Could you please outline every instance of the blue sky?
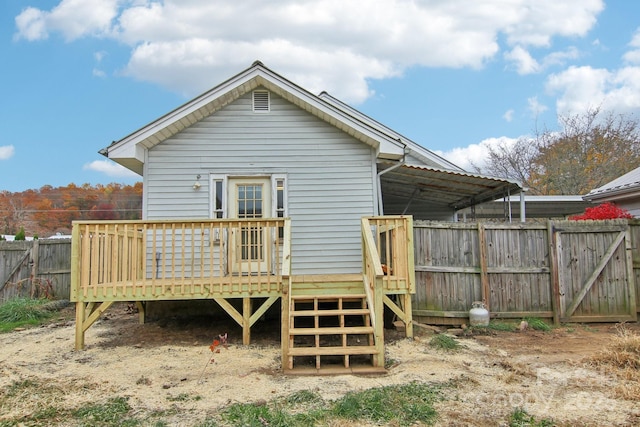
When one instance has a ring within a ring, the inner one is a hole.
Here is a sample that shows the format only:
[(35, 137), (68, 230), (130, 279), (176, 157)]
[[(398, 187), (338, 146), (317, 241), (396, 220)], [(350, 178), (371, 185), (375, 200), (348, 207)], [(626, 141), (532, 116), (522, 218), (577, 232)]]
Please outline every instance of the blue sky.
[(98, 151), (251, 65), (256, 58), (275, 71), (315, 93), (325, 90), (418, 143), (467, 168), (469, 158), (480, 164), (488, 146), (501, 142), (508, 144), (540, 127), (557, 128), (556, 114), (574, 114), (595, 106), (618, 113), (640, 114), (640, 2), (588, 0), (433, 0), (415, 1), (397, 0), (239, 1), (49, 0), (3, 0), (0, 4), (0, 51), (3, 65), (0, 86), (0, 191), (22, 191), (46, 185), (132, 183), (140, 179), (99, 155)]

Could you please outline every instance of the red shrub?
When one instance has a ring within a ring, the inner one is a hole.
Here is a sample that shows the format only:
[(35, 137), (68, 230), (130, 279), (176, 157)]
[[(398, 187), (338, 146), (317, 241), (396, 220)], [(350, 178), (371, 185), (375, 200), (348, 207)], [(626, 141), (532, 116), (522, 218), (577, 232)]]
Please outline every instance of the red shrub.
[(629, 219), (633, 217), (627, 210), (619, 207), (610, 202), (606, 202), (594, 207), (586, 208), (584, 213), (580, 215), (575, 215), (568, 218), (571, 220), (595, 220), (618, 219)]

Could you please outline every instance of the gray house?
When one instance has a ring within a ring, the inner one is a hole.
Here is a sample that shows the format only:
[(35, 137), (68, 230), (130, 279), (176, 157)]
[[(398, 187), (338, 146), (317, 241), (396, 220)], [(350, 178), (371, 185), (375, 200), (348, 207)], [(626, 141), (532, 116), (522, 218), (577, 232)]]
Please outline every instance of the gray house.
[[(325, 367), (325, 359), (338, 358), (342, 369), (352, 369), (351, 357), (370, 356), (374, 369), (384, 369), (383, 304), (393, 310), (406, 324), (411, 335), (411, 294), (414, 290), (412, 219), (453, 220), (458, 210), (521, 191), (518, 182), (471, 174), (325, 93), (314, 95), (261, 64), (257, 63), (173, 111), (103, 149), (100, 153), (143, 176), (143, 222), (98, 222), (74, 224), (77, 260), (73, 300), (77, 302), (78, 324), (76, 347), (82, 348), (85, 329), (115, 300), (136, 300), (143, 312), (147, 301), (213, 299), (242, 326), (244, 343), (249, 343), (251, 326), (273, 303), (281, 302), (283, 370), (292, 372), (298, 365), (297, 358), (312, 357), (316, 370)], [(365, 318), (364, 324), (349, 330), (344, 316)], [(335, 319), (329, 329), (322, 329), (319, 319)], [(369, 345), (354, 349), (351, 344), (357, 340)], [(353, 340), (358, 333), (367, 339)], [(327, 347), (320, 343), (333, 340)]]
[[(292, 246), (296, 253), (292, 269), (298, 274), (321, 274), (330, 271), (345, 273), (359, 272), (361, 268), (360, 246), (358, 225), (362, 216), (405, 214), (420, 219), (452, 221), (457, 210), (518, 192), (521, 186), (515, 181), (489, 178), (467, 173), (451, 163), (325, 93), (315, 96), (256, 61), (251, 67), (209, 91), (101, 151), (107, 157), (143, 176), (143, 219), (232, 218), (238, 215), (234, 202), (237, 181), (252, 182), (264, 189), (265, 204), (262, 214), (268, 217), (291, 217), (294, 230)], [(327, 241), (333, 242), (330, 251), (326, 245)]]

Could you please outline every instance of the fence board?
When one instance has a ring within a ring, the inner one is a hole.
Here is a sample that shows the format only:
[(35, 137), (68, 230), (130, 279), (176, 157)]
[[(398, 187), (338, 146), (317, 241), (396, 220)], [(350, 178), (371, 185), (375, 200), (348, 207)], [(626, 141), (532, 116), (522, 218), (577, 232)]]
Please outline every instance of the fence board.
[(0, 241), (0, 303), (16, 297), (44, 296), (51, 295), (57, 299), (68, 299), (70, 291), (70, 261), (71, 239), (42, 239), (31, 241)]
[[(592, 273), (620, 232), (628, 227), (627, 221), (586, 222), (551, 221), (546, 224), (442, 223), (418, 222), (414, 224), (416, 291), (413, 302), (415, 317), (427, 317), (424, 322), (441, 323), (464, 323), (473, 301), (484, 300), (493, 317), (502, 318), (546, 317), (558, 322), (569, 305), (582, 292), (585, 297), (574, 303), (574, 318), (593, 321), (632, 320), (636, 316), (640, 270), (640, 257), (638, 248), (640, 241), (640, 221), (630, 221), (626, 245), (633, 253), (634, 266), (632, 275), (627, 263), (625, 244), (619, 245), (611, 254), (611, 259), (598, 274)], [(596, 278), (588, 290), (584, 287), (591, 274)]]

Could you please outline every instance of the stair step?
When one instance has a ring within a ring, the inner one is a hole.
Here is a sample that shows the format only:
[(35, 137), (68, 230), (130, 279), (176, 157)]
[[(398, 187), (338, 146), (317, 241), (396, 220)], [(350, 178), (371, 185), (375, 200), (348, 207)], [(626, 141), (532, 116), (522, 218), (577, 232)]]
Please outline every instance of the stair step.
[(342, 346), (320, 347), (295, 347), (289, 349), (289, 356), (330, 356), (353, 355), (372, 355), (377, 354), (376, 346)]
[(374, 332), (374, 328), (370, 326), (357, 326), (355, 327), (328, 327), (312, 328), (314, 327), (306, 328), (292, 328), (289, 330), (289, 334), (298, 336), (303, 335), (339, 335), (348, 334), (352, 335), (373, 334)]
[(325, 316), (348, 315), (369, 315), (371, 310), (364, 308), (353, 309), (349, 309), (338, 309), (316, 310), (299, 310), (291, 311), (290, 314), (292, 317), (311, 316)]
[(296, 295), (291, 294), (290, 298), (294, 301), (299, 302), (307, 301), (305, 302), (314, 302), (314, 300), (325, 302), (333, 302), (341, 299), (344, 301), (356, 301), (361, 300), (366, 298), (366, 294), (339, 294), (317, 295), (302, 295), (304, 294)]
[(307, 375), (347, 375), (351, 374), (364, 375), (383, 375), (387, 373), (386, 369), (383, 367), (367, 366), (352, 366), (348, 367), (332, 366), (318, 368), (312, 367), (296, 367), (292, 369), (285, 369), (284, 372), (288, 375), (298, 375), (302, 376)]

